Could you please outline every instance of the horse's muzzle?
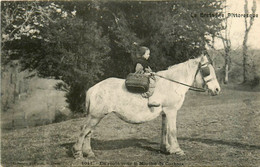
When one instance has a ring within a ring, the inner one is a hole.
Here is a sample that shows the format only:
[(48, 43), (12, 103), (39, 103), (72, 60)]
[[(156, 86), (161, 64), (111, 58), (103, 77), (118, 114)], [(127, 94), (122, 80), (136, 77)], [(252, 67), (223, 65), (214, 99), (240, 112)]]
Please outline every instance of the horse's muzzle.
[(214, 96), (215, 96), (219, 94), (221, 89), (220, 88), (216, 88), (213, 90), (209, 90), (209, 91), (213, 97)]

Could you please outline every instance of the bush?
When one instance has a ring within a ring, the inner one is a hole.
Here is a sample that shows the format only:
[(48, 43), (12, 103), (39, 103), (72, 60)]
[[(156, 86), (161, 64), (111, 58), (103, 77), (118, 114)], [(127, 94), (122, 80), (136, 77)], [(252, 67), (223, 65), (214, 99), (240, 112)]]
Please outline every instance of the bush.
[(255, 76), (253, 80), (250, 81), (251, 85), (251, 87), (255, 87), (259, 86), (260, 82), (260, 76)]
[(53, 123), (56, 123), (68, 120), (69, 118), (69, 116), (64, 113), (62, 113), (62, 112), (58, 110), (58, 111), (55, 112), (55, 117), (53, 121)]

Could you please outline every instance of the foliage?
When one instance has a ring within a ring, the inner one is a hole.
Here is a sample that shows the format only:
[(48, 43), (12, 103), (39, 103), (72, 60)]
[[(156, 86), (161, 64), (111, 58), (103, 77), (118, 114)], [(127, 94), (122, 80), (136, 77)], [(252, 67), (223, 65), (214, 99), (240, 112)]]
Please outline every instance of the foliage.
[(38, 2), (3, 2), (1, 10), (1, 25), (4, 25), (1, 27), (2, 35), (2, 44), (9, 41), (18, 40), (22, 38), (22, 36), (26, 36), (31, 38), (35, 38), (42, 39), (41, 37), (39, 28), (48, 26), (49, 22), (55, 22), (54, 17), (67, 17), (67, 12), (61, 10), (61, 8), (59, 5), (52, 3), (48, 3), (44, 5), (42, 3)]
[(109, 39), (105, 36), (102, 36), (102, 28), (98, 27), (95, 22), (84, 21), (79, 18), (70, 18), (66, 19), (57, 20), (55, 23), (51, 23), (47, 29), (42, 30), (45, 38), (49, 40), (38, 44), (40, 52), (31, 55), (30, 52), (24, 54), (30, 57), (22, 57), (21, 60), (24, 69), (37, 69), (39, 75), (43, 77), (51, 77), (58, 78), (64, 81), (66, 83), (60, 85), (60, 88), (67, 91), (67, 100), (70, 105), (70, 108), (74, 111), (79, 111), (84, 103), (86, 89), (95, 83), (101, 80), (105, 70), (104, 68), (105, 62), (109, 60), (107, 53), (111, 50), (108, 46)]
[[(175, 1), (171, 2), (129, 2), (125, 3), (111, 2), (100, 4), (100, 15), (102, 16), (106, 14), (112, 16), (111, 19), (115, 20), (111, 26), (111, 22), (103, 23), (102, 27), (111, 27), (109, 32), (113, 44), (112, 51), (116, 53), (112, 56), (124, 63), (125, 55), (131, 58), (129, 62), (133, 62), (135, 50), (134, 41), (140, 45), (145, 45), (151, 49), (151, 61), (154, 70), (161, 70), (166, 68), (170, 65), (182, 62), (192, 57), (198, 56), (201, 52), (205, 50), (205, 44), (210, 42), (209, 41), (208, 37), (216, 35), (221, 29), (221, 18), (211, 17), (200, 17), (198, 16), (201, 11), (204, 11), (208, 13), (215, 13), (221, 11), (221, 3), (217, 1), (203, 1), (199, 2), (187, 1)], [(197, 14), (197, 17), (191, 17), (191, 14)], [(129, 63), (129, 66), (134, 66)], [(120, 57), (115, 55), (121, 55)]]
[[(2, 61), (3, 63), (7, 63), (13, 59), (17, 59), (17, 57), (12, 58), (11, 56), (19, 53), (22, 49), (14, 48), (10, 47), (10, 46), (24, 41), (24, 39), (29, 40), (35, 41), (37, 39), (43, 39), (41, 29), (46, 28), (50, 22), (54, 22), (58, 18), (64, 18), (68, 17), (67, 11), (62, 10), (61, 6), (54, 3), (32, 2), (1, 2), (1, 39)], [(71, 15), (75, 15), (75, 11), (72, 11)], [(29, 44), (34, 43), (29, 41)]]
[[(34, 2), (6, 3), (2, 11), (21, 9), (19, 12), (25, 14), (18, 23), (3, 21), (2, 25), (10, 25), (10, 30), (4, 29), (5, 35), (14, 30), (13, 36), (5, 42), (4, 50), (12, 50), (11, 54), (4, 54), (21, 61), (23, 69), (37, 70), (38, 74), (43, 77), (50, 77), (62, 79), (65, 83), (57, 86), (60, 88), (67, 91), (67, 99), (72, 110), (81, 112), (84, 107), (85, 91), (92, 85), (103, 79), (112, 76), (124, 78), (129, 72), (133, 71), (134, 67), (135, 54), (138, 47), (144, 45), (150, 48), (152, 69), (156, 71), (164, 69), (171, 65), (182, 62), (190, 58), (195, 57), (202, 53), (205, 49), (206, 43), (209, 43), (209, 37), (215, 36), (221, 29), (221, 23), (222, 19), (217, 17), (191, 17), (192, 13), (199, 15), (201, 11), (208, 13), (215, 13), (221, 11), (221, 2), (217, 0), (194, 2), (191, 0), (180, 1), (180, 0), (168, 2), (139, 2), (135, 1), (121, 2), (80, 1), (72, 2), (59, 2), (55, 3), (41, 2)], [(25, 31), (20, 31), (25, 29), (29, 24), (29, 28)], [(1, 12), (8, 17), (7, 12)], [(16, 17), (16, 12), (11, 14)], [(25, 12), (22, 8), (26, 8)], [(16, 27), (20, 27), (16, 31)]]
[[(230, 50), (230, 58), (232, 61), (232, 67), (229, 72), (229, 82), (231, 85), (236, 84), (241, 84), (243, 81), (243, 49), (241, 48), (237, 48), (239, 49), (234, 49)], [(260, 75), (260, 57), (256, 55), (260, 55), (260, 50), (254, 49), (249, 49), (248, 52), (248, 77), (248, 81), (246, 85), (254, 87), (259, 86), (258, 81), (258, 79)], [(225, 63), (225, 60), (223, 56), (222, 56), (225, 51), (224, 49), (220, 50), (216, 50), (212, 49), (213, 50), (209, 50), (209, 53), (213, 58), (214, 65), (219, 83), (224, 83), (225, 72), (223, 68), (223, 64)]]

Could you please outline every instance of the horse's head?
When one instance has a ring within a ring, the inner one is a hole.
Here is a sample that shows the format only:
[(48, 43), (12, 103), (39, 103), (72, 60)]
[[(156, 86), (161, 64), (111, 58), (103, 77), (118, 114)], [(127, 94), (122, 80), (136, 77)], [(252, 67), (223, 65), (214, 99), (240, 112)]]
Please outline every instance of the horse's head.
[(208, 89), (211, 93), (211, 95), (218, 95), (221, 89), (217, 79), (216, 76), (215, 71), (212, 64), (209, 62), (208, 57), (203, 55), (204, 56), (201, 56), (197, 73), (196, 74), (196, 83), (197, 83)]

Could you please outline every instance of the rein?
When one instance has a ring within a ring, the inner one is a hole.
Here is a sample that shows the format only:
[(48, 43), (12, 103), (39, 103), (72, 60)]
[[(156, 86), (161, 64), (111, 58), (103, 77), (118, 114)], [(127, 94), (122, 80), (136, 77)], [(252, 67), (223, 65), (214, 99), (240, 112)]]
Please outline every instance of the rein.
[(153, 73), (151, 74), (159, 77), (170, 81), (173, 82), (186, 86), (190, 88), (190, 90), (200, 92), (206, 92), (207, 90), (203, 88), (200, 88), (188, 85), (181, 82), (170, 79), (163, 76), (159, 75), (155, 73)]
[[(171, 79), (165, 77), (157, 74), (155, 73), (151, 73), (151, 75), (154, 75), (159, 77), (170, 81), (173, 82), (177, 83), (181, 85), (186, 86), (190, 88), (190, 90), (200, 92), (206, 92), (207, 90), (208, 89), (200, 88), (188, 85), (178, 81)], [(203, 66), (206, 66), (210, 63), (207, 63), (203, 64), (199, 63), (199, 67), (196, 72), (195, 77), (201, 68), (206, 68)], [(208, 80), (207, 82), (206, 80), (206, 83), (211, 81), (212, 80)]]

